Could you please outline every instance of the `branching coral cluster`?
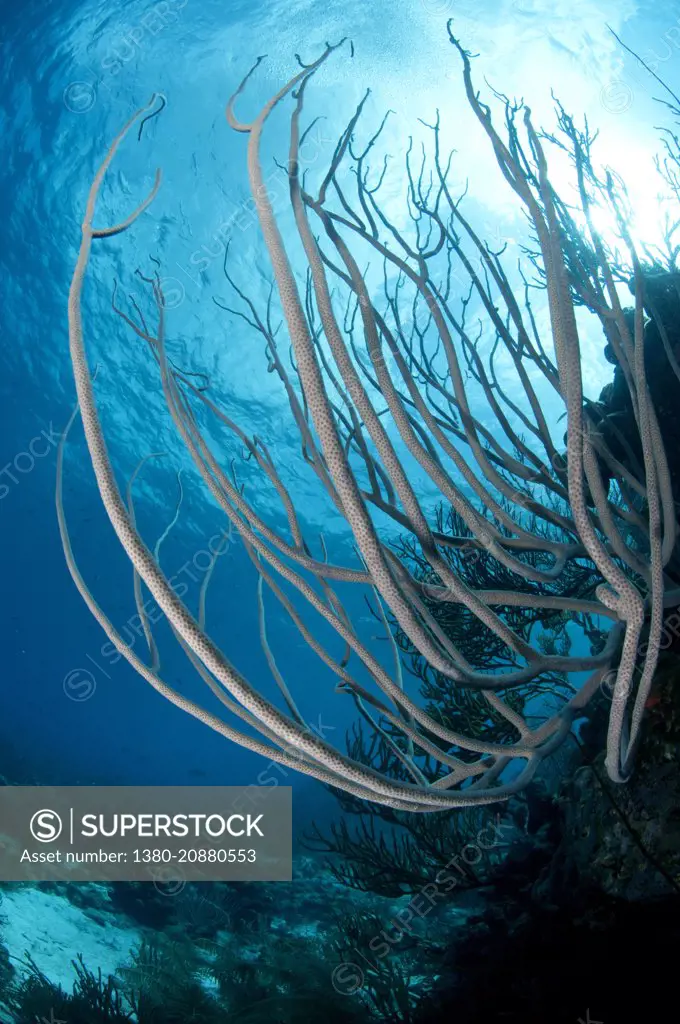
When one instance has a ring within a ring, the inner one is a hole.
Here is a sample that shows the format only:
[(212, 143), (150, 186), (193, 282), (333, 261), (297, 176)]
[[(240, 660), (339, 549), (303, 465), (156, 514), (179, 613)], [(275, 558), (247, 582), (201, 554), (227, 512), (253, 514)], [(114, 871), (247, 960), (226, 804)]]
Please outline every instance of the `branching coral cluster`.
[[(434, 160), (430, 174), (407, 159), (406, 200), (413, 231), (401, 231), (380, 206), (381, 177), (372, 185), (369, 162), (382, 130), (359, 153), (354, 140), (366, 97), (343, 132), (318, 190), (309, 192), (299, 169), (305, 91), (337, 45), (301, 70), (246, 124), (235, 111), (260, 57), (226, 106), (228, 124), (246, 136), (250, 186), (293, 356), (291, 372), (281, 356), (269, 309), (262, 313), (224, 270), (248, 312), (240, 315), (265, 338), (270, 366), (284, 385), (306, 465), (351, 531), (359, 562), (347, 567), (313, 555), (291, 497), (267, 446), (233, 422), (167, 355), (165, 302), (159, 274), (146, 278), (158, 319), (153, 330), (142, 315), (113, 308), (151, 349), (174, 424), (229, 528), (237, 530), (258, 572), (262, 643), (287, 711), (266, 700), (206, 633), (203, 592), (198, 620), (180, 599), (136, 527), (131, 502), (124, 503), (106, 447), (87, 361), (81, 314), (81, 291), (93, 242), (129, 228), (152, 201), (161, 181), (124, 223), (102, 230), (92, 223), (101, 182), (127, 132), (155, 109), (155, 97), (116, 136), (91, 186), (69, 301), (70, 352), (86, 439), (105, 509), (136, 572), (139, 608), (142, 580), (158, 603), (192, 664), (242, 730), (200, 707), (163, 683), (149, 628), (150, 667), (128, 647), (96, 603), (74, 563), (61, 502), (62, 446), (58, 490), (59, 519), (69, 566), (82, 595), (118, 649), (141, 675), (168, 699), (229, 739), (358, 797), (402, 810), (425, 812), (493, 802), (525, 787), (544, 758), (559, 746), (603, 682), (614, 679), (606, 763), (612, 780), (629, 775), (659, 650), (664, 607), (676, 599), (667, 571), (677, 543), (675, 509), (664, 445), (644, 375), (645, 281), (611, 178), (598, 183), (590, 158), (589, 142), (562, 111), (562, 127), (576, 168), (585, 232), (550, 184), (544, 137), (534, 128), (529, 111), (506, 102), (505, 134), (501, 136), (473, 85), (470, 58), (448, 29), (460, 59), (469, 103), (486, 133), (500, 170), (526, 211), (538, 245), (532, 257), (548, 299), (551, 343), (542, 341), (526, 287), (518, 300), (500, 256), (478, 237), (449, 188), (450, 165), (440, 157), (440, 118), (431, 126)], [(313, 733), (297, 707), (268, 644), (263, 589), (270, 589), (311, 648), (338, 678), (337, 690), (352, 696), (364, 724), (380, 741), (379, 761), (356, 745), (344, 754)], [(406, 693), (396, 642), (391, 674), (361, 639), (337, 594), (338, 583), (364, 589), (389, 634), (390, 623), (453, 687), (475, 691), (488, 707), (488, 721), (502, 719), (515, 735), (513, 742), (494, 742), (485, 735), (483, 714), (478, 734), (466, 735), (428, 713)], [(597, 318), (624, 374), (640, 439), (642, 461), (629, 466), (611, 453), (583, 396), (581, 349), (576, 311), (581, 304)], [(197, 422), (200, 407), (237, 438), (279, 499), (289, 531), (273, 530), (212, 449)], [(521, 609), (610, 622), (603, 649), (589, 655), (542, 649), (512, 624)], [(296, 238), (284, 238), (265, 180), (259, 146), (273, 110), (292, 100), (287, 174)], [(604, 189), (628, 246), (635, 279), (635, 315), (632, 327), (617, 294), (618, 275), (591, 216), (593, 188)], [(502, 664), (477, 668), (432, 612), (432, 600), (462, 608), (509, 654)], [(512, 703), (512, 689), (555, 678), (570, 680), (570, 695), (554, 714), (533, 727)], [(464, 547), (494, 561), (517, 586), (480, 590), (445, 554)], [(405, 469), (407, 455), (464, 527), (464, 536), (438, 529)], [(412, 541), (434, 582), (417, 578), (376, 524), (386, 517)], [(539, 377), (566, 413), (566, 460), (552, 437), (536, 383)], [(316, 639), (300, 612), (300, 598), (344, 641), (345, 654), (338, 660)], [(473, 296), (495, 341), (486, 357), (465, 318)], [(385, 306), (376, 298), (358, 261), (367, 252), (384, 265)], [(593, 597), (572, 596), (566, 582), (580, 564), (601, 580)], [(473, 413), (470, 383), (479, 389), (496, 424), (492, 431)], [(305, 252), (308, 288), (299, 286), (290, 258), (293, 243)], [(507, 393), (496, 370), (501, 357), (516, 373), (516, 391)], [(462, 269), (470, 285), (459, 313), (452, 267)], [(350, 163), (356, 195), (350, 197), (342, 171)]]

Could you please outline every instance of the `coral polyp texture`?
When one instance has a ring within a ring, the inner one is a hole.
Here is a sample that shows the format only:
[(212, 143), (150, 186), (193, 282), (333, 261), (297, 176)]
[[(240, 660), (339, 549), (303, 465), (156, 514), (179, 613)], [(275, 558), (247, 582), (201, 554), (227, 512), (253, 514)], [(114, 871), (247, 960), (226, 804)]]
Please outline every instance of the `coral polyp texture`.
[[(650, 341), (674, 390), (680, 378), (672, 327), (678, 307), (673, 265), (642, 259), (627, 226), (623, 186), (613, 173), (599, 173), (592, 154), (593, 137), (558, 105), (558, 133), (550, 137), (535, 126), (528, 108), (496, 95), (497, 117), (474, 85), (471, 58), (449, 29), (453, 58), (461, 62), (468, 104), (488, 139), (488, 151), (530, 227), (533, 241), (519, 272), (476, 231), (451, 183), (451, 157), (442, 153), (442, 114), (425, 126), (430, 142), (420, 155), (410, 146), (403, 167), (403, 209), (382, 200), (388, 161), (379, 156), (386, 120), (365, 130), (367, 95), (360, 102), (312, 189), (301, 169), (301, 151), (314, 120), (305, 125), (305, 99), (324, 63), (341, 59), (350, 44), (331, 45), (294, 75), (248, 122), (241, 120), (260, 57), (227, 104), (224, 130), (242, 133), (249, 184), (271, 275), (270, 301), (262, 307), (224, 264), (224, 275), (246, 328), (259, 334), (299, 435), (300, 464), (352, 536), (354, 557), (336, 565), (296, 505), (275, 450), (226, 415), (216, 386), (172, 361), (172, 313), (158, 265), (135, 278), (153, 315), (141, 315), (141, 298), (127, 310), (114, 295), (113, 307), (154, 365), (171, 420), (223, 521), (224, 538), (238, 533), (258, 575), (260, 638), (278, 692), (271, 700), (240, 672), (206, 629), (205, 603), (210, 573), (203, 582), (198, 616), (183, 601), (136, 525), (130, 486), (124, 500), (106, 445), (88, 358), (81, 294), (91, 252), (119, 232), (132, 231), (162, 187), (160, 170), (150, 194), (123, 222), (98, 226), (95, 209), (104, 176), (133, 128), (144, 146), (144, 124), (166, 104), (159, 96), (135, 113), (113, 141), (90, 189), (69, 301), (70, 350), (82, 423), (102, 502), (135, 574), (135, 597), (150, 651), (146, 660), (126, 642), (97, 603), (74, 560), (61, 500), (64, 440), (59, 451), (58, 512), (69, 568), (88, 606), (122, 655), (164, 697), (223, 736), (350, 795), (403, 811), (430, 812), (500, 801), (525, 788), (544, 760), (563, 744), (594, 698), (610, 700), (606, 766), (610, 779), (621, 782), (630, 775), (667, 625), (663, 617), (680, 603), (673, 465), (666, 454), (664, 408), (648, 375)], [(284, 679), (267, 635), (265, 597), (276, 604), (356, 708), (357, 724), (343, 749), (326, 741), (298, 707), (295, 678)], [(142, 581), (162, 610), (192, 667), (220, 702), (223, 714), (215, 715), (167, 684), (140, 591)], [(273, 113), (290, 110), (285, 202), (273, 201), (261, 149)], [(598, 403), (584, 397), (583, 331), (601, 333), (617, 373)], [(347, 587), (362, 592), (389, 645), (373, 650), (345, 607)], [(242, 488), (229, 463), (241, 451), (279, 507), (275, 526), (252, 487)], [(576, 196), (565, 203), (551, 183), (551, 161), (558, 150), (572, 161)], [(616, 247), (600, 235), (594, 207), (606, 208), (617, 227)], [(671, 135), (665, 168), (672, 188), (679, 163)], [(342, 641), (343, 655), (331, 651), (330, 632)], [(223, 450), (214, 437), (231, 437)]]

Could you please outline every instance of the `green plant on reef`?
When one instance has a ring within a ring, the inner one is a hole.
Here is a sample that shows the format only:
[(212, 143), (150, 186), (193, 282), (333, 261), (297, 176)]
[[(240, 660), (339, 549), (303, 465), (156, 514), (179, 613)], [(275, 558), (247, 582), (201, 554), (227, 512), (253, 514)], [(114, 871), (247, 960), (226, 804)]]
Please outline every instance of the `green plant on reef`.
[(85, 966), (81, 954), (73, 962), (76, 976), (71, 994), (49, 980), (27, 953), (25, 957), (26, 975), (10, 989), (8, 1002), (15, 1024), (62, 1020), (68, 1024), (189, 1024), (226, 1024), (235, 1020), (247, 1024), (292, 1024), (314, 1016), (315, 1008), (323, 1003), (325, 1024), (367, 1024), (372, 1018), (362, 1003), (350, 1003), (330, 986), (333, 947), (319, 939), (287, 935), (273, 936), (271, 926), (260, 934), (253, 933), (254, 942), (244, 955), (243, 941), (218, 943), (203, 939), (175, 941), (162, 937), (142, 942), (115, 975), (104, 979), (100, 969), (95, 974)]
[(5, 946), (0, 944), (0, 992), (4, 992), (10, 984), (14, 971), (10, 961), (8, 950)]
[[(424, 816), (346, 800), (342, 795), (343, 817), (326, 834), (314, 825), (304, 839), (311, 849), (329, 854), (328, 868), (338, 881), (353, 888), (391, 898), (419, 892), (458, 854), (457, 867), (447, 873), (456, 881), (448, 886), (459, 891), (487, 886), (502, 864), (508, 841), (517, 830), (507, 819), (491, 813), (488, 808), (467, 808), (454, 815), (444, 813)], [(472, 856), (460, 857), (468, 847), (475, 851)], [(349, 814), (354, 816), (354, 824), (347, 823)]]
[(25, 956), (25, 964), (29, 972), (9, 993), (9, 1006), (14, 1015), (15, 1024), (33, 1024), (37, 1021), (63, 1020), (71, 1024), (122, 1024), (133, 1020), (132, 1011), (116, 981), (111, 977), (104, 981), (101, 970), (95, 975), (85, 966), (81, 954), (72, 962), (76, 975), (71, 994), (66, 993), (62, 987), (51, 982), (37, 966), (28, 952)]
[[(0, 993), (5, 992), (9, 988), (14, 971), (11, 963), (8, 949), (0, 941)], [(2, 892), (0, 889), (0, 907), (2, 904)], [(2, 916), (0, 913), (0, 923), (2, 923)]]
[(63, 1020), (69, 1024), (120, 1024), (131, 1021), (141, 1024), (221, 1024), (226, 1018), (224, 1005), (210, 994), (201, 982), (203, 964), (197, 949), (190, 943), (153, 943), (145, 941), (132, 954), (130, 962), (119, 970), (120, 978), (109, 976), (105, 982), (100, 969), (96, 975), (87, 969), (80, 954), (73, 963), (76, 975), (72, 993), (67, 993), (43, 974), (28, 954), (24, 960), (30, 972), (13, 991), (9, 1003), (17, 1024), (33, 1024), (37, 1021)]
[(139, 1024), (183, 1024), (187, 1021), (193, 1021), (197, 1024), (217, 1024), (225, 1019), (223, 1007), (206, 989), (201, 980), (204, 964), (198, 947), (189, 941), (145, 941), (133, 951), (130, 963), (120, 967), (120, 973), (125, 982), (127, 996)]
[(233, 947), (227, 944), (213, 945), (211, 962), (205, 974), (217, 984), (220, 996), (228, 1012), (228, 1019), (246, 1022), (275, 1021), (279, 1024), (295, 1024), (300, 1020), (314, 1017), (318, 1006), (322, 1005), (325, 1024), (360, 1024), (368, 1019), (361, 1005), (350, 1003), (329, 985), (334, 947), (319, 935), (311, 938), (284, 933), (273, 935), (270, 923), (251, 950), (247, 959), (242, 955), (236, 955)]
[(355, 996), (366, 1009), (371, 1020), (378, 1020), (384, 1024), (410, 1024), (420, 1003), (427, 999), (439, 967), (444, 948), (430, 939), (423, 927), (417, 934), (399, 928), (373, 912), (361, 912), (337, 918), (335, 938), (333, 942), (334, 977), (337, 983), (349, 982), (356, 986)]

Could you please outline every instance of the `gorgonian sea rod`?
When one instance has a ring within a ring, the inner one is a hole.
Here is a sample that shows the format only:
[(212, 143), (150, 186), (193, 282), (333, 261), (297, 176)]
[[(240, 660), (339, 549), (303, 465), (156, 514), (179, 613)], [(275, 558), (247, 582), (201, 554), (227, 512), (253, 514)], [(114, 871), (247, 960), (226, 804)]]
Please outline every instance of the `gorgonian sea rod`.
[[(448, 28), (462, 65), (467, 97), (504, 177), (528, 216), (537, 248), (528, 254), (547, 302), (551, 338), (542, 338), (526, 288), (512, 287), (501, 256), (478, 236), (449, 187), (450, 162), (440, 156), (440, 119), (431, 125), (432, 163), (416, 172), (409, 152), (404, 181), (409, 232), (390, 221), (380, 203), (381, 175), (369, 172), (381, 128), (359, 152), (356, 137), (365, 97), (339, 138), (317, 191), (309, 192), (299, 164), (305, 92), (339, 44), (299, 70), (248, 124), (238, 118), (257, 61), (226, 106), (227, 124), (246, 136), (249, 183), (292, 356), (283, 358), (270, 307), (262, 311), (224, 270), (242, 305), (242, 318), (263, 337), (270, 367), (283, 386), (299, 436), (304, 465), (351, 530), (357, 559), (353, 566), (332, 564), (323, 545), (315, 556), (274, 456), (264, 442), (230, 419), (207, 389), (171, 361), (167, 349), (168, 313), (158, 272), (144, 278), (155, 319), (112, 305), (155, 359), (169, 415), (229, 530), (237, 531), (259, 575), (260, 638), (280, 694), (280, 706), (262, 696), (207, 634), (204, 588), (197, 618), (180, 598), (136, 527), (130, 489), (124, 502), (107, 452), (85, 349), (80, 297), (91, 248), (115, 233), (129, 229), (152, 201), (161, 182), (125, 221), (111, 228), (94, 227), (95, 205), (104, 176), (129, 130), (159, 110), (157, 98), (135, 113), (114, 140), (91, 186), (69, 301), (70, 350), (84, 430), (102, 501), (135, 571), (135, 598), (149, 644), (149, 664), (128, 646), (93, 598), (74, 561), (60, 498), (64, 447), (59, 452), (57, 506), (68, 566), (84, 599), (120, 652), (160, 694), (229, 739), (360, 798), (405, 810), (426, 812), (502, 800), (524, 787), (605, 683), (612, 689), (606, 764), (612, 780), (629, 776), (662, 639), (664, 608), (677, 604), (676, 522), (671, 473), (646, 375), (644, 344), (649, 307), (647, 277), (626, 227), (614, 178), (599, 181), (590, 158), (590, 141), (560, 107), (560, 142), (535, 130), (529, 110), (506, 101), (503, 135), (472, 85), (470, 58)], [(336, 689), (354, 699), (361, 728), (342, 752), (316, 734), (302, 715), (269, 647), (263, 601), (265, 589), (277, 600), (305, 641), (337, 678)], [(584, 307), (602, 328), (629, 396), (634, 442), (584, 397), (577, 307)], [(141, 580), (166, 615), (178, 642), (225, 712), (218, 717), (172, 689), (160, 676), (160, 661), (141, 599)], [(259, 148), (271, 114), (282, 103), (290, 104), (290, 149), (285, 169), (295, 237), (284, 237), (269, 194)], [(235, 438), (279, 501), (288, 530), (273, 529), (199, 425), (198, 409)], [(457, 719), (408, 695), (399, 648), (416, 652), (456, 694), (473, 694), (477, 715)], [(389, 671), (357, 632), (337, 592), (344, 585), (362, 589), (391, 642), (392, 666)], [(621, 305), (622, 271), (595, 228), (592, 195), (609, 203), (628, 251), (635, 298), (634, 315)], [(535, 630), (521, 625), (548, 617), (600, 636), (588, 654), (570, 654), (570, 643), (538, 644)], [(575, 165), (581, 220), (549, 182), (547, 142), (567, 148)], [(446, 621), (461, 612), (476, 638), (504, 655), (477, 661)], [(417, 495), (405, 458), (424, 475), (449, 510), (448, 527)], [(343, 658), (333, 657), (308, 625), (301, 608), (320, 616), (344, 642)], [(566, 454), (553, 438), (537, 382), (566, 413)], [(358, 262), (368, 253), (384, 267), (384, 296), (379, 299)], [(465, 317), (472, 297), (485, 323), (475, 339)], [(386, 517), (408, 542), (397, 547), (375, 523)], [(306, 289), (292, 268), (292, 247), (305, 255)], [(513, 390), (500, 382), (498, 361), (515, 374)], [(453, 268), (468, 281), (462, 295), (453, 287)], [(486, 566), (481, 587), (473, 554)]]

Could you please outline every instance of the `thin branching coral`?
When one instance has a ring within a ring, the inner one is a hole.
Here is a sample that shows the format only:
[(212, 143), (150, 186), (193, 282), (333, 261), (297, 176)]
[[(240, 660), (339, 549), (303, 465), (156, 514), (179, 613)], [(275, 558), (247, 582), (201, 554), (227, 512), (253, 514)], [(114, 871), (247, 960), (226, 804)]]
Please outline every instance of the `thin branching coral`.
[[(358, 559), (354, 565), (335, 564), (309, 540), (274, 453), (223, 412), (208, 380), (183, 371), (170, 359), (171, 327), (159, 272), (138, 276), (152, 311), (144, 316), (136, 299), (128, 313), (114, 301), (114, 310), (149, 348), (172, 421), (229, 530), (237, 530), (259, 576), (260, 638), (281, 699), (267, 699), (241, 674), (206, 631), (204, 589), (198, 619), (180, 598), (137, 528), (131, 503), (124, 502), (105, 443), (87, 357), (80, 296), (92, 246), (131, 227), (152, 201), (161, 182), (128, 218), (112, 228), (94, 227), (95, 205), (104, 176), (129, 130), (158, 110), (154, 101), (137, 112), (114, 140), (90, 188), (79, 255), (69, 295), (70, 352), (85, 435), (103, 504), (134, 570), (162, 609), (191, 664), (222, 704), (223, 717), (212, 714), (165, 684), (148, 623), (149, 663), (127, 645), (93, 598), (74, 561), (61, 500), (62, 446), (58, 490), (59, 521), (69, 568), (84, 598), (118, 650), (161, 695), (231, 740), (356, 797), (403, 811), (428, 812), (491, 803), (525, 788), (544, 759), (562, 743), (604, 681), (612, 684), (606, 770), (618, 782), (630, 774), (662, 638), (664, 608), (680, 603), (672, 573), (677, 530), (671, 473), (647, 377), (644, 346), (648, 291), (642, 263), (627, 226), (623, 188), (610, 172), (601, 182), (591, 161), (591, 137), (560, 112), (561, 142), (574, 162), (580, 220), (555, 191), (549, 173), (550, 138), (534, 128), (529, 109), (504, 100), (505, 124), (501, 132), (473, 84), (471, 59), (449, 28), (450, 42), (461, 63), (468, 102), (487, 136), (494, 159), (529, 220), (536, 248), (528, 253), (547, 301), (549, 330), (540, 331), (528, 279), (517, 294), (501, 257), (481, 240), (449, 185), (450, 160), (441, 153), (440, 117), (430, 126), (433, 163), (416, 168), (409, 148), (404, 185), (408, 230), (389, 217), (380, 197), (384, 176), (371, 168), (385, 121), (360, 150), (357, 139), (366, 96), (340, 137), (321, 182), (313, 191), (300, 169), (305, 95), (317, 72), (340, 47), (328, 45), (317, 61), (304, 65), (248, 123), (236, 115), (260, 57), (227, 104), (227, 122), (247, 138), (247, 166), (252, 197), (273, 274), (271, 303), (264, 311), (232, 280), (242, 315), (264, 339), (270, 368), (282, 383), (299, 436), (304, 468), (348, 526)], [(353, 698), (361, 720), (389, 753), (358, 743), (345, 753), (317, 735), (301, 712), (266, 636), (265, 592), (277, 601), (311, 649), (337, 678), (337, 691)], [(628, 392), (636, 440), (628, 462), (612, 447), (616, 424), (605, 434), (584, 395), (578, 311), (588, 313), (604, 332)], [(294, 231), (285, 238), (265, 180), (260, 146), (273, 110), (292, 100), (287, 176)], [(267, 520), (201, 426), (205, 416), (232, 437), (278, 499), (286, 529)], [(364, 641), (341, 600), (339, 586), (361, 588), (392, 639), (392, 670)], [(627, 316), (618, 293), (622, 265), (599, 236), (592, 210), (596, 199), (609, 204), (633, 280), (635, 307)], [(530, 621), (559, 613), (598, 636), (589, 653), (573, 653), (557, 633), (539, 638)], [(416, 651), (432, 678), (427, 708), (408, 692), (398, 648)], [(407, 466), (415, 466), (460, 523), (460, 532), (445, 531), (419, 495)], [(448, 716), (435, 708), (460, 691), (475, 694), (474, 714)], [(566, 418), (566, 455), (553, 435), (545, 410), (545, 393)], [(531, 693), (549, 689), (559, 698), (538, 718), (524, 713)], [(394, 549), (385, 521), (410, 539), (418, 566)], [(386, 308), (378, 301), (364, 263), (382, 265)], [(450, 554), (462, 550), (481, 554), (476, 574)], [(474, 643), (461, 644), (455, 623), (475, 620)], [(339, 658), (320, 639), (329, 625), (344, 646)], [(306, 288), (302, 291), (291, 253), (304, 253)], [(432, 610), (433, 603), (452, 608), (448, 630)], [(280, 351), (282, 334), (291, 345), (291, 369)], [(470, 325), (471, 302), (479, 313), (480, 330)], [(325, 626), (317, 634), (302, 609)], [(462, 291), (454, 285), (461, 272), (469, 283)]]

